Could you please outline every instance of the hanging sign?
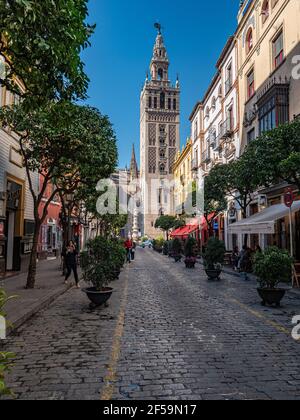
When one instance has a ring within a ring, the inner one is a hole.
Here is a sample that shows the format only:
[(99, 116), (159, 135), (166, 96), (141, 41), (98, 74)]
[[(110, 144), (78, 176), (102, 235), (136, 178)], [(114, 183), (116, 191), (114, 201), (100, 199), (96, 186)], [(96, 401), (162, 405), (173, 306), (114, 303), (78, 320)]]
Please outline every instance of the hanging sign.
[(294, 202), (294, 194), (292, 188), (288, 188), (285, 193), (284, 198), (285, 205), (289, 208), (291, 208)]

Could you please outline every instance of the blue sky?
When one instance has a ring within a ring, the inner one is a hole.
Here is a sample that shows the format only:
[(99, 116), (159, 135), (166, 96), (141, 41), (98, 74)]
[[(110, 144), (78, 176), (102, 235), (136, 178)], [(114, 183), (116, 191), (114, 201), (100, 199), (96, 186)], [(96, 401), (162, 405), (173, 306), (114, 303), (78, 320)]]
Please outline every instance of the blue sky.
[(137, 154), (139, 157), (139, 97), (151, 59), (156, 33), (153, 25), (155, 21), (161, 22), (170, 61), (170, 80), (175, 81), (177, 72), (180, 76), (181, 90), (181, 144), (184, 144), (190, 133), (189, 116), (195, 104), (204, 94), (215, 72), (215, 63), (221, 52), (228, 37), (234, 33), (236, 26), (236, 18), (240, 0), (154, 0), (150, 1), (140, 0), (89, 0), (89, 22), (98, 24), (92, 40), (92, 47), (84, 52), (83, 59), (86, 64), (86, 71), (91, 81), (89, 91), (88, 103), (99, 108), (102, 113), (109, 116), (117, 134), (119, 149), (119, 166), (123, 167), (130, 162), (132, 143), (135, 142)]

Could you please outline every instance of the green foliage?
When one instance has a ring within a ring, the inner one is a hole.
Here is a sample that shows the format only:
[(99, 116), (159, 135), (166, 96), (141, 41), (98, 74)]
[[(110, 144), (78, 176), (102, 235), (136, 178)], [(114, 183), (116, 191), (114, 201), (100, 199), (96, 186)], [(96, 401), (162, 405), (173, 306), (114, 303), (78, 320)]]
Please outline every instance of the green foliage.
[(285, 181), (290, 184), (295, 184), (300, 189), (300, 120), (295, 120), (294, 122), (288, 123), (280, 126), (270, 131), (263, 133), (259, 138), (252, 142), (246, 152), (246, 154), (254, 154), (256, 159), (256, 167), (261, 177), (266, 185), (271, 185), (278, 182), (278, 180)]
[(171, 247), (173, 255), (176, 256), (181, 255), (183, 250), (182, 249), (182, 245), (181, 241), (177, 238), (176, 238), (172, 240)]
[[(11, 391), (6, 387), (5, 382), (5, 375), (10, 372), (11, 369), (13, 365), (13, 361), (15, 357), (16, 356), (12, 353), (8, 352), (0, 352), (0, 396), (3, 395), (11, 395)], [(12, 297), (8, 298), (6, 292), (2, 289), (0, 287), (0, 316), (4, 317), (5, 319), (6, 315), (6, 314), (4, 310), (4, 307), (7, 301), (15, 297)]]
[(288, 251), (282, 250), (276, 247), (269, 247), (266, 251), (262, 252), (258, 252), (255, 256), (254, 263), (254, 273), (259, 279), (260, 284), (262, 288), (273, 289), (277, 287), (280, 282), (287, 283), (291, 283), (292, 279), (292, 270), (293, 258), (289, 255)]
[[(89, 39), (93, 32), (95, 27), (87, 24), (88, 8), (88, 0), (45, 0), (41, 1), (31, 0), (0, 0), (0, 32), (3, 36), (0, 45), (0, 53), (9, 58), (12, 64), (7, 70), (7, 74), (0, 82), (11, 90), (22, 95), (25, 100), (26, 106), (35, 107), (50, 100), (85, 98), (88, 84), (88, 79), (84, 71), (84, 67), (80, 55), (81, 51), (89, 45)], [(15, 81), (16, 77), (24, 83), (25, 93), (21, 93)]]
[(210, 238), (207, 245), (203, 258), (204, 258), (204, 262), (205, 268), (211, 270), (221, 266), (224, 262), (225, 254), (226, 250), (224, 242), (221, 241), (217, 238)]
[(204, 204), (204, 216), (209, 227), (212, 223), (214, 218), (208, 218), (213, 213), (216, 217), (221, 213), (227, 209), (227, 202), (225, 194), (226, 194), (225, 185), (226, 187), (225, 177), (227, 176), (226, 165), (216, 165), (205, 179)]
[(87, 244), (87, 250), (81, 254), (81, 263), (83, 278), (86, 282), (91, 283), (99, 291), (106, 287), (111, 281), (115, 280), (124, 264), (125, 260), (125, 255), (126, 253), (123, 244), (117, 240), (108, 240), (102, 237), (98, 237)]
[(186, 241), (185, 243), (184, 252), (185, 257), (195, 257), (197, 248), (197, 242), (195, 238), (189, 237)]
[(156, 238), (153, 242), (153, 249), (156, 251), (160, 252), (164, 249), (163, 248), (165, 241), (163, 237), (164, 236), (160, 236)]
[(156, 229), (160, 229), (168, 233), (169, 231), (175, 227), (178, 222), (177, 218), (173, 216), (169, 216), (168, 215), (164, 216), (161, 216), (157, 219), (155, 223), (155, 227)]
[(171, 241), (165, 241), (163, 247), (163, 254), (167, 256), (167, 254), (168, 256), (170, 251), (171, 245)]
[[(97, 109), (85, 106), (81, 106), (67, 102), (52, 103), (29, 112), (23, 105), (0, 108), (0, 121), (14, 132), (19, 135), (19, 144), (28, 179), (30, 190), (33, 198), (35, 211), (34, 215), (37, 229), (46, 217), (49, 206), (54, 197), (58, 194), (62, 195), (76, 192), (75, 201), (84, 200), (88, 202), (93, 199), (96, 203), (97, 195), (96, 186), (99, 180), (108, 178), (115, 168), (117, 161), (117, 153), (116, 138), (108, 117), (102, 115)], [(27, 288), (33, 288), (35, 281), (36, 241), (34, 241), (28, 275)], [(51, 196), (43, 205), (43, 214), (39, 214), (38, 209), (50, 182), (55, 186)], [(38, 194), (36, 191), (33, 176), (33, 172), (38, 172), (44, 181)]]

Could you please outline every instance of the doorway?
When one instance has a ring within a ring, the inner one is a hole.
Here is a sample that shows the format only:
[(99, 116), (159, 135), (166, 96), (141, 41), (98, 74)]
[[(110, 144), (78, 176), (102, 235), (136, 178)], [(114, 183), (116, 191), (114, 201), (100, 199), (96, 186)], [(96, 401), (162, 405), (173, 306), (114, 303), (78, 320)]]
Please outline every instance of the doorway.
[(13, 271), (14, 249), (15, 227), (15, 212), (13, 211), (8, 211), (6, 214), (6, 235), (7, 239), (6, 254), (6, 270), (8, 271)]

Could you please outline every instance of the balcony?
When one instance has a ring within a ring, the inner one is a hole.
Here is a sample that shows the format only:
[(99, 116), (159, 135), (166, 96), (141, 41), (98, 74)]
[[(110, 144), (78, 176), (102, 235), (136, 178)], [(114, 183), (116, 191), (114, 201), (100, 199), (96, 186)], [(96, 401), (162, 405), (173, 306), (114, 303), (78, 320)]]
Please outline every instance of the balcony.
[(210, 148), (207, 149), (207, 150), (202, 153), (202, 163), (205, 163), (206, 164), (210, 162), (211, 161)]
[(221, 124), (220, 140), (221, 139), (226, 139), (230, 138), (233, 134), (233, 123), (231, 118), (227, 118), (227, 120)]
[(192, 159), (192, 161), (191, 165), (192, 171), (198, 170), (199, 165), (198, 158), (194, 158), (196, 159)]

